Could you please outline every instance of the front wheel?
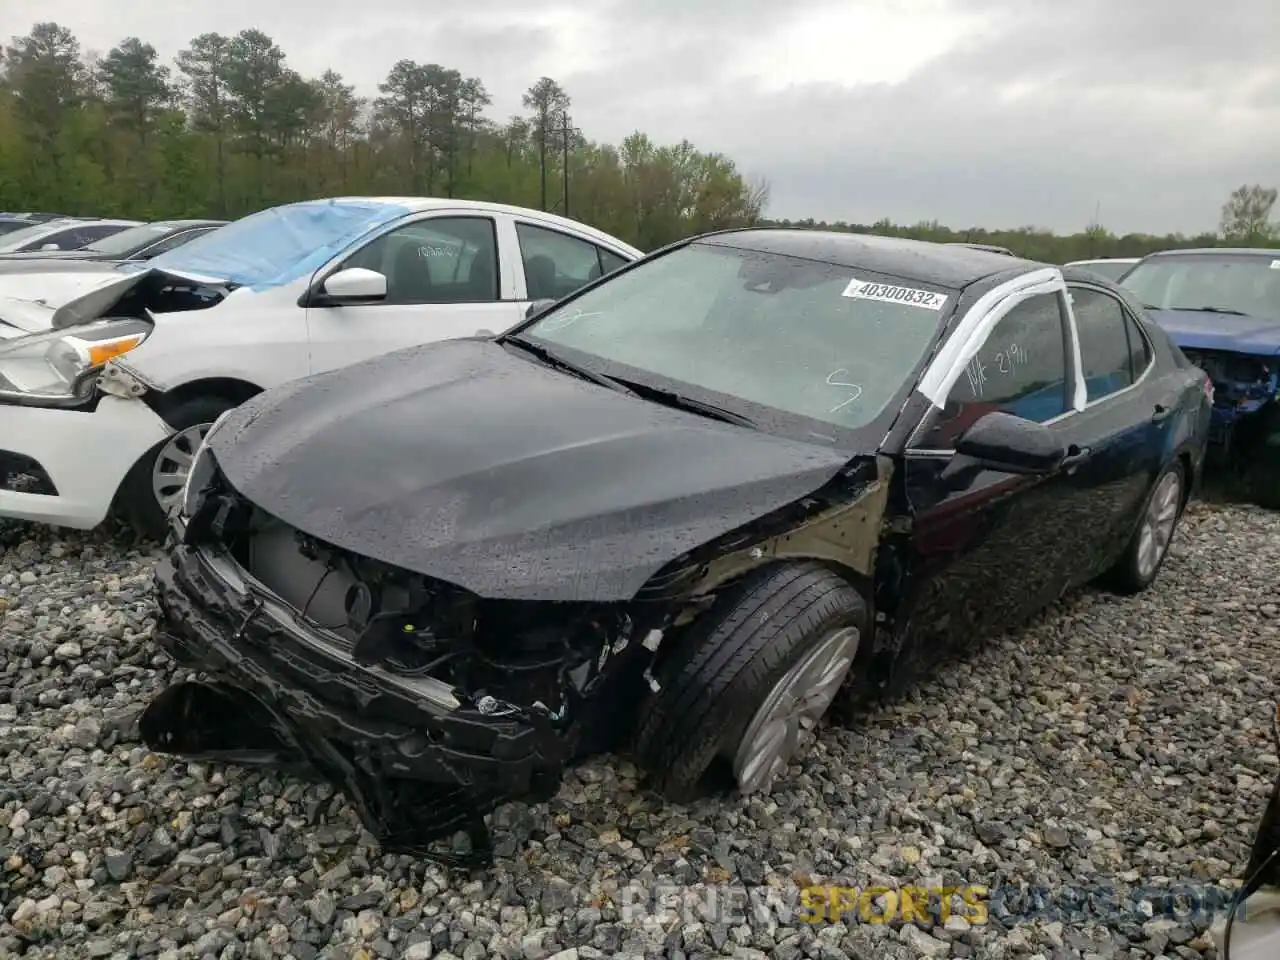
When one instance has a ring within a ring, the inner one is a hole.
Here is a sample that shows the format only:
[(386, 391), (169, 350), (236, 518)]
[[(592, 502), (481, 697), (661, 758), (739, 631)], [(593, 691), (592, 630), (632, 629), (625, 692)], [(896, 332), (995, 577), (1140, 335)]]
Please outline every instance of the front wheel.
[(1121, 594), (1136, 594), (1146, 589), (1154, 580), (1165, 560), (1185, 502), (1186, 473), (1181, 462), (1176, 460), (1164, 468), (1158, 476), (1144, 504), (1139, 524), (1120, 559), (1103, 578), (1107, 586)]
[(806, 562), (771, 566), (756, 572), (725, 594), (693, 624), (655, 671), (660, 688), (644, 703), (637, 738), (637, 756), (666, 798), (679, 802), (690, 800), (701, 792), (716, 767), (743, 793), (765, 792), (801, 749), (803, 739), (817, 726), (848, 675), (857, 654), (865, 607), (858, 592), (842, 577), (819, 564)]
[(168, 512), (179, 500), (195, 454), (208, 431), (220, 415), (236, 405), (232, 402), (213, 396), (198, 396), (182, 401), (166, 414), (165, 419), (175, 432), (147, 452), (130, 470), (121, 486), (118, 499), (121, 512), (137, 531), (151, 538), (162, 539), (165, 534)]

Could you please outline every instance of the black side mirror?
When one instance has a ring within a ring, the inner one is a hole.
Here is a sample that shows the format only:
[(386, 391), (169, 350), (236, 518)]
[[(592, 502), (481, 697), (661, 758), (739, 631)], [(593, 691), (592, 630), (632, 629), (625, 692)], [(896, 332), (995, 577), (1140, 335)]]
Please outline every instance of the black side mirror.
[(526, 310), (525, 316), (526, 320), (531, 320), (535, 317), (545, 312), (558, 301), (551, 299), (539, 299), (533, 301)]
[(991, 469), (1019, 475), (1047, 475), (1057, 470), (1066, 458), (1068, 452), (1050, 429), (1042, 424), (999, 411), (993, 411), (981, 417), (964, 432), (955, 444), (956, 455), (946, 473), (968, 472), (973, 469)]

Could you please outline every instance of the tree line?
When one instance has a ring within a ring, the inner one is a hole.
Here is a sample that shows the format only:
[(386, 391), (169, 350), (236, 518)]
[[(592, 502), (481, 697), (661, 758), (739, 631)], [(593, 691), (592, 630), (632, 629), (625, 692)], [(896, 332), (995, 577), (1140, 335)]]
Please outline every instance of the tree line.
[(0, 208), (153, 219), (205, 216), (233, 218), (279, 203), (334, 195), (427, 195), (483, 199), (551, 210), (588, 222), (648, 250), (692, 233), (755, 223), (767, 200), (767, 186), (749, 182), (727, 156), (697, 149), (688, 141), (663, 146), (637, 131), (616, 146), (591, 140), (572, 123), (571, 97), (553, 78), (540, 77), (523, 96), (524, 113), (499, 122), (485, 114), (492, 101), (482, 79), (439, 64), (405, 59), (394, 63), (373, 98), (362, 98), (334, 69), (310, 79), (291, 68), (281, 47), (260, 30), (197, 35), (168, 66), (143, 38), (128, 37), (101, 57), (85, 55), (73, 32), (49, 21), (4, 45), (0, 73)]
[(638, 130), (615, 145), (590, 140), (572, 121), (572, 97), (556, 80), (542, 76), (522, 96), (523, 113), (498, 121), (487, 114), (493, 100), (482, 79), (439, 64), (405, 59), (393, 64), (374, 97), (360, 97), (336, 70), (306, 78), (289, 66), (284, 51), (265, 33), (251, 28), (230, 36), (209, 32), (193, 38), (169, 65), (142, 38), (128, 37), (102, 56), (85, 53), (70, 29), (45, 21), (0, 49), (0, 209), (33, 209), (143, 219), (218, 216), (232, 219), (277, 203), (335, 195), (429, 195), (485, 199), (566, 213), (648, 250), (691, 234), (746, 225), (782, 225), (996, 244), (1033, 259), (1056, 263), (1091, 257), (1137, 256), (1160, 248), (1233, 244), (1256, 246), (1278, 241), (1280, 232), (1271, 219), (1276, 190), (1242, 185), (1224, 205), (1220, 230), (1194, 236), (1114, 235), (1098, 224), (1066, 237), (1039, 228), (954, 230), (934, 222), (911, 225), (765, 220), (768, 185), (749, 181), (728, 156), (696, 149), (688, 140), (662, 146)]
[(1233, 191), (1222, 207), (1219, 229), (1194, 235), (1175, 234), (1161, 235), (1134, 233), (1116, 235), (1097, 223), (1078, 233), (1063, 236), (1030, 226), (1013, 229), (951, 228), (934, 221), (907, 226), (894, 224), (885, 219), (869, 225), (807, 220), (761, 220), (761, 224), (895, 236), (945, 243), (968, 242), (1001, 246), (1020, 256), (1042, 262), (1060, 264), (1083, 259), (1126, 257), (1140, 257), (1159, 250), (1210, 247), (1280, 247), (1280, 224), (1270, 219), (1279, 194), (1276, 189), (1255, 185), (1242, 185)]

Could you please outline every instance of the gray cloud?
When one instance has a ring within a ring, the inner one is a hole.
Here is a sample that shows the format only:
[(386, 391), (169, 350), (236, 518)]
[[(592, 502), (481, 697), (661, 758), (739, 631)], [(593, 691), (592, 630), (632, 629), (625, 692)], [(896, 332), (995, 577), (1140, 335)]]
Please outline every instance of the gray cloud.
[[(324, 0), (199, 4), (191, 0), (167, 0), (164, 19), (154, 18), (154, 0), (119, 0), (105, 7), (74, 0), (8, 0), (6, 22), (14, 26), (52, 18), (75, 30), (86, 48), (104, 51), (128, 33), (142, 35), (169, 57), (198, 32), (256, 26), (278, 39), (295, 67), (314, 74), (332, 65), (370, 95), (393, 61), (402, 57), (445, 63), (486, 80), (497, 118), (518, 110), (521, 92), (541, 74), (557, 77), (574, 97), (574, 121), (591, 137), (615, 140), (638, 128), (665, 142), (687, 137), (703, 148), (728, 153), (748, 175), (769, 180), (775, 215), (870, 221), (886, 216), (900, 222), (933, 219), (956, 226), (1033, 224), (1063, 230), (1082, 228), (1099, 204), (1104, 224), (1120, 232), (1212, 229), (1225, 194), (1242, 182), (1277, 182), (1280, 171), (1280, 16), (1274, 0), (1215, 0), (1211, 7), (1189, 0), (980, 0), (801, 0), (786, 6), (771, 0), (603, 0), (589, 5), (543, 0), (490, 0), (467, 7), (408, 4), (400, 0), (367, 0), (356, 7)], [(788, 72), (808, 66), (786, 60), (780, 37), (807, 17), (836, 10), (850, 17), (847, 58), (842, 58), (842, 34), (814, 33), (840, 82), (799, 82), (787, 88)], [(862, 34), (893, 12), (913, 15), (920, 43), (889, 30), (882, 45)], [(860, 62), (869, 49), (905, 66), (886, 83)]]

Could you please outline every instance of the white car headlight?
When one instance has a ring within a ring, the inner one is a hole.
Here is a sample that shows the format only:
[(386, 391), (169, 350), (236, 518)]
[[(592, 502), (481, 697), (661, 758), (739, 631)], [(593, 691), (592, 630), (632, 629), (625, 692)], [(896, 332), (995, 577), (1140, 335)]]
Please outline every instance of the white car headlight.
[(20, 402), (50, 405), (76, 405), (91, 397), (100, 370), (108, 361), (125, 354), (142, 344), (152, 331), (152, 325), (142, 320), (123, 319), (101, 321), (0, 342), (0, 395)]
[(200, 494), (212, 479), (214, 468), (209, 449), (209, 441), (232, 411), (228, 410), (221, 414), (214, 422), (204, 436), (196, 452), (184, 483), (179, 503), (180, 516), (191, 518), (199, 507)]

